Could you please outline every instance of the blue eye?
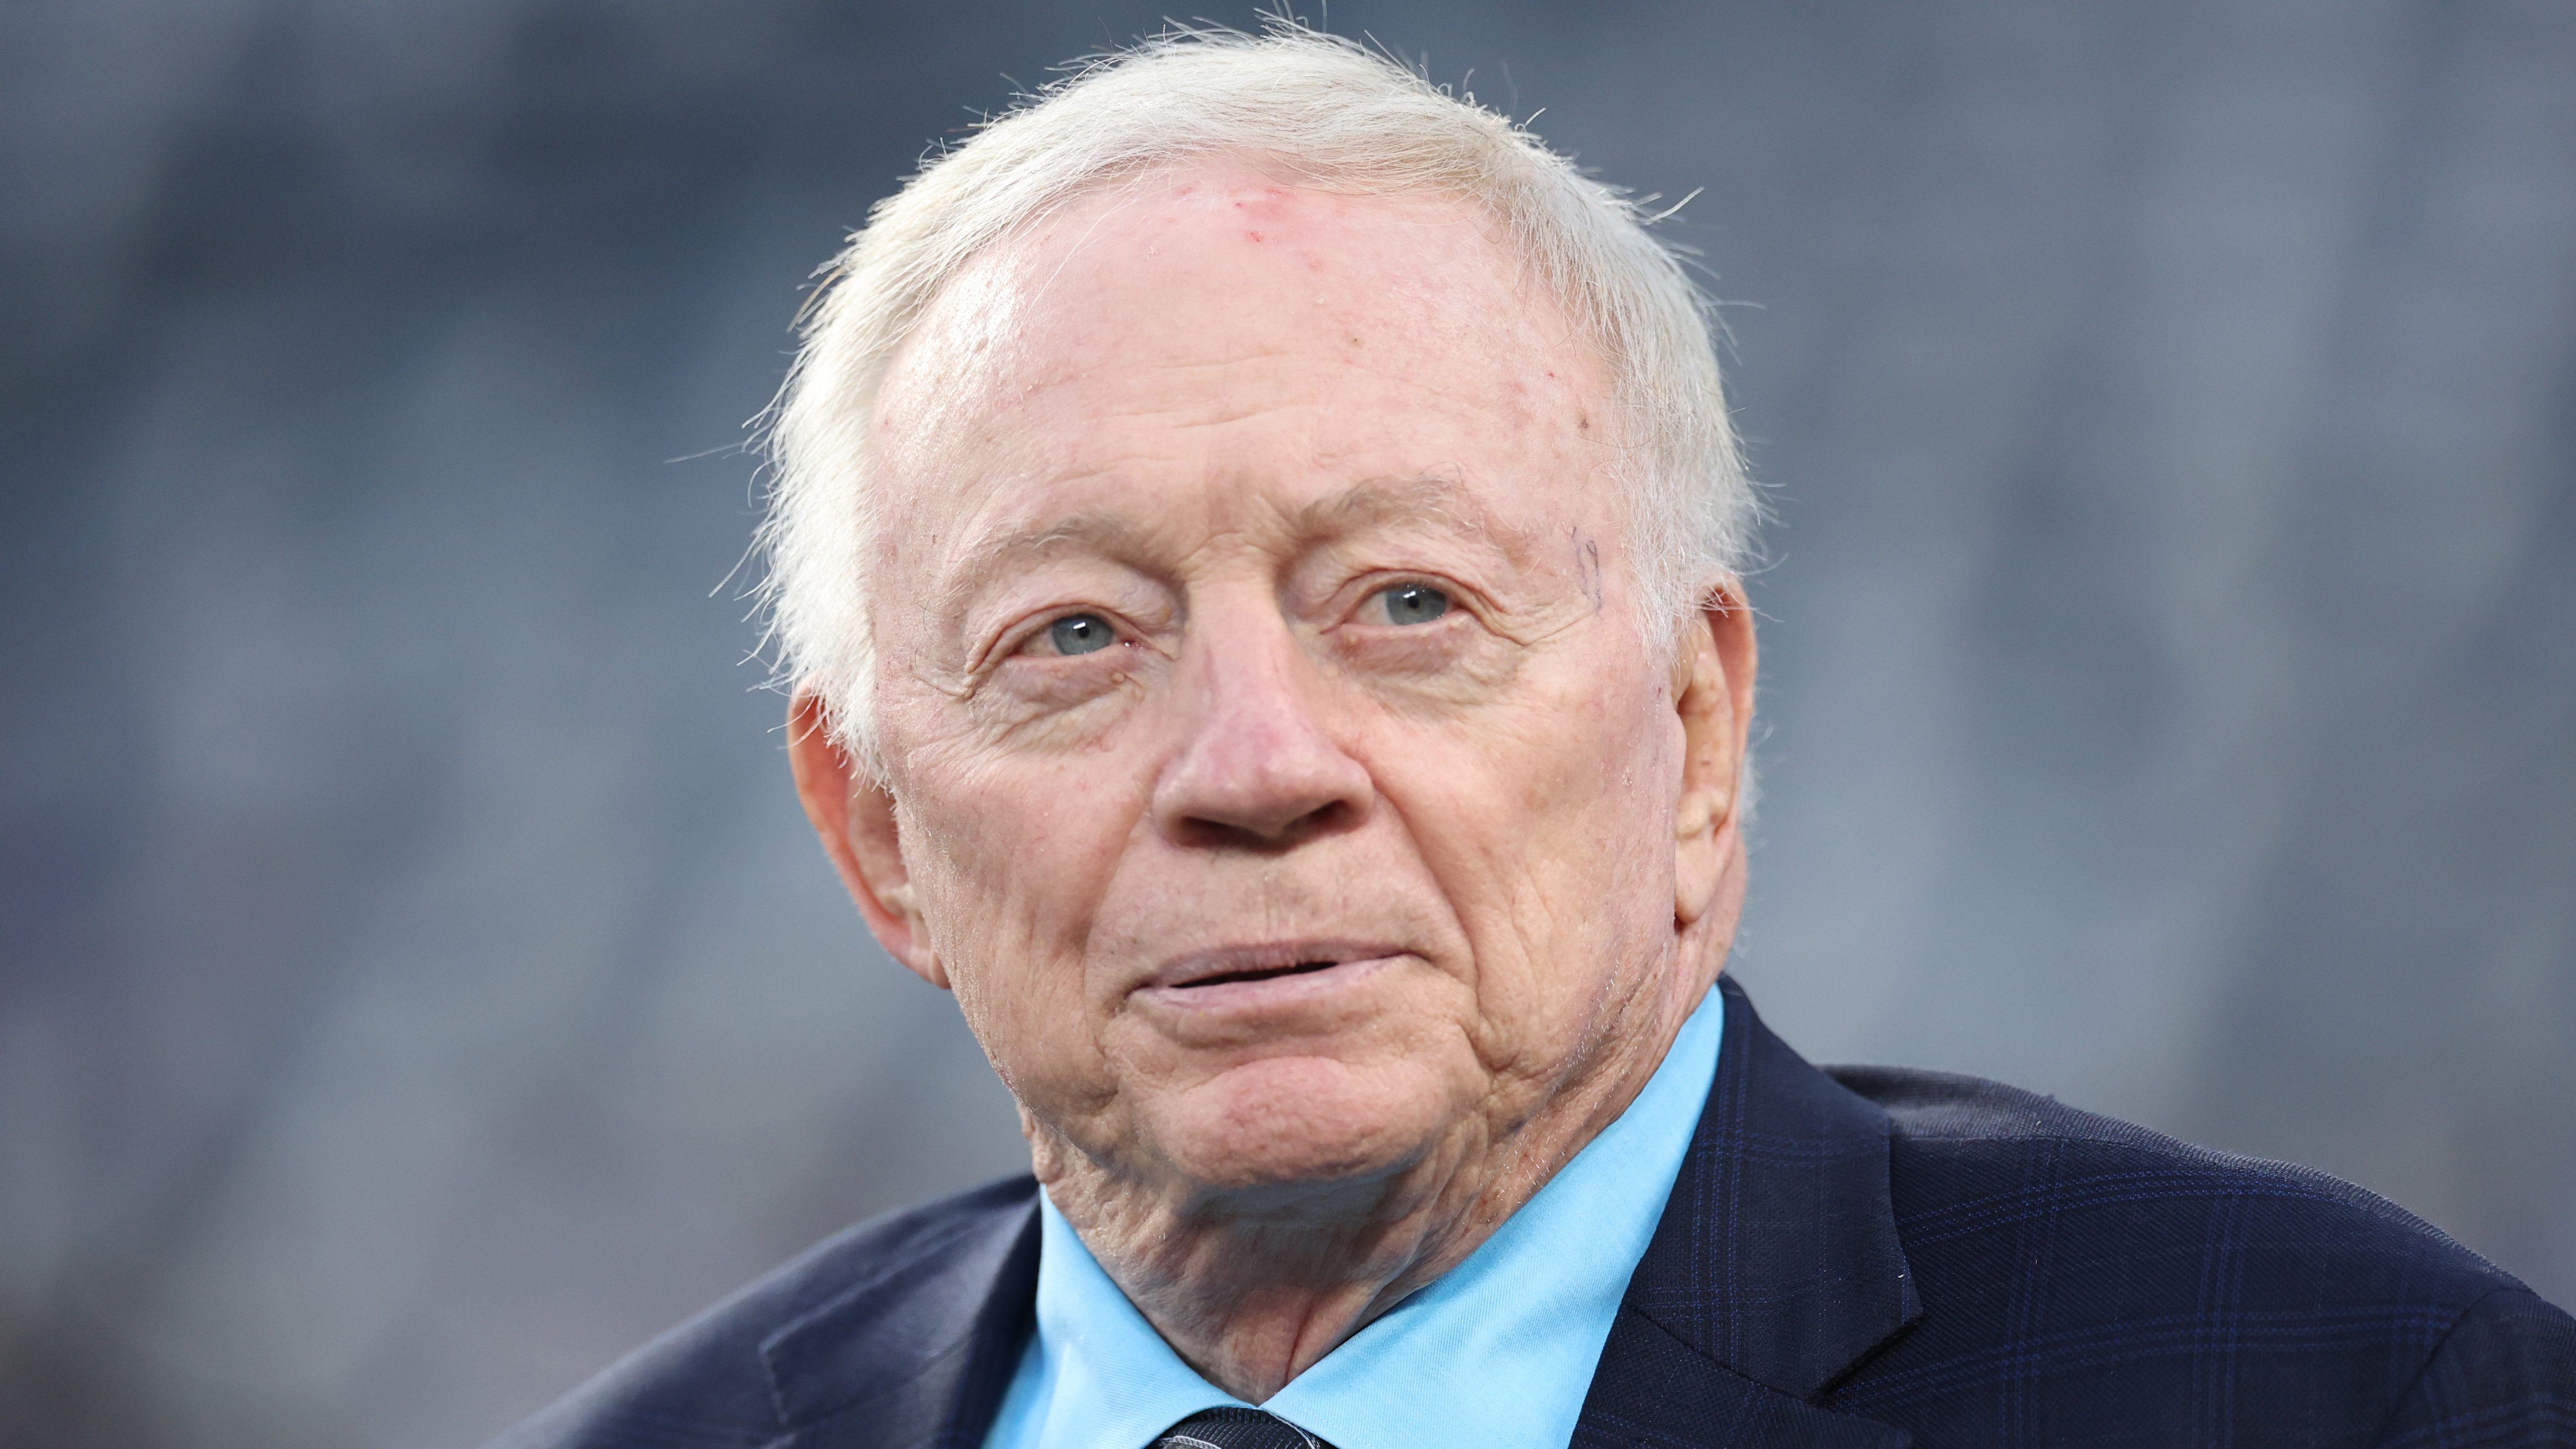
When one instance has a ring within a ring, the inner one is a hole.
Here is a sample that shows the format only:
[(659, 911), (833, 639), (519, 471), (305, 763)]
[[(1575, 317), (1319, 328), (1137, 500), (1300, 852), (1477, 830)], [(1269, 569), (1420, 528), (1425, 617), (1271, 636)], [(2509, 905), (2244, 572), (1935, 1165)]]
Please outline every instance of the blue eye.
[(1377, 596), (1383, 601), (1389, 622), (1398, 625), (1429, 623), (1445, 615), (1451, 607), (1451, 601), (1443, 591), (1424, 584), (1404, 584), (1384, 590)]
[(1049, 640), (1058, 654), (1068, 656), (1085, 654), (1105, 648), (1114, 641), (1114, 632), (1108, 622), (1099, 615), (1085, 613), (1072, 615), (1056, 620), (1049, 628)]

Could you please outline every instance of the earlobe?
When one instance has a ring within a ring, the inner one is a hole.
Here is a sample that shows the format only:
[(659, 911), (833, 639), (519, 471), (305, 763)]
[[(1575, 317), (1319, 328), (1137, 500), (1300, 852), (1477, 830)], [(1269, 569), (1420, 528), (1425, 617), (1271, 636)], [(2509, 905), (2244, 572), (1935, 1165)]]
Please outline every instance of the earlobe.
[(811, 690), (799, 690), (790, 704), (788, 751), (799, 797), (827, 855), (873, 934), (894, 958), (935, 986), (949, 990), (949, 977), (930, 944), (902, 847), (893, 795), (859, 767), (831, 735), (825, 702)]

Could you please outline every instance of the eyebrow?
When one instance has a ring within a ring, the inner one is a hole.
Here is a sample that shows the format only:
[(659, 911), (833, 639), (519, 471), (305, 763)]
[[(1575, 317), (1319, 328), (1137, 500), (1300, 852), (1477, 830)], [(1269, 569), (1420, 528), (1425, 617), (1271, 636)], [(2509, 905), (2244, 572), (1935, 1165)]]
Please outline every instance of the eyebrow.
[(1538, 542), (1536, 531), (1505, 524), (1457, 477), (1426, 474), (1410, 478), (1364, 480), (1330, 497), (1305, 505), (1292, 518), (1297, 531), (1302, 537), (1327, 538), (1388, 524), (1428, 518), (1492, 544), (1517, 563), (1525, 559)]
[[(1294, 510), (1288, 520), (1293, 535), (1304, 540), (1326, 540), (1393, 524), (1429, 519), (1488, 543), (1516, 564), (1526, 562), (1539, 545), (1537, 532), (1503, 523), (1459, 478), (1428, 474), (1410, 478), (1365, 480)], [(1134, 561), (1155, 552), (1154, 529), (1124, 514), (1094, 509), (997, 536), (973, 547), (941, 592), (946, 611), (953, 615), (994, 577), (1019, 567), (1073, 552)]]
[(945, 612), (953, 617), (991, 578), (1017, 567), (1068, 553), (1091, 553), (1131, 559), (1151, 551), (1150, 530), (1119, 514), (1101, 511), (1086, 511), (993, 538), (974, 547), (940, 593)]

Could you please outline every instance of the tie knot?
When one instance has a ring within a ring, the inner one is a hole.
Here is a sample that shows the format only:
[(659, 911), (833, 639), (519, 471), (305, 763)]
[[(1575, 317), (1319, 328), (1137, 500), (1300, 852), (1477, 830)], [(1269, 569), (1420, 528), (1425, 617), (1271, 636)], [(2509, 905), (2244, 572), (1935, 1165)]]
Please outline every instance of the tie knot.
[(1200, 1411), (1174, 1425), (1155, 1441), (1151, 1449), (1332, 1449), (1329, 1445), (1275, 1415), (1259, 1409), (1228, 1407)]

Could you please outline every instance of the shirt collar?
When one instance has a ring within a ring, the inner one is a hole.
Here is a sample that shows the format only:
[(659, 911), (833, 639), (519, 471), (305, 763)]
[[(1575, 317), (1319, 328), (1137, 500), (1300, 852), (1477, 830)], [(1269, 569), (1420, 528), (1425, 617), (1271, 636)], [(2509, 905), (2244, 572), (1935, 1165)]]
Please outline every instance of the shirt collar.
[[(1437, 1442), (1554, 1449), (1568, 1442), (1629, 1278), (1649, 1244), (1712, 1087), (1723, 1033), (1723, 993), (1711, 989), (1637, 1099), (1466, 1260), (1352, 1336), (1261, 1406), (1342, 1448)], [(1036, 1331), (986, 1443), (989, 1449), (1064, 1445), (1139, 1446), (1192, 1412), (1241, 1402), (1206, 1381), (1175, 1354), (1103, 1270), (1071, 1226), (1043, 1195)]]

